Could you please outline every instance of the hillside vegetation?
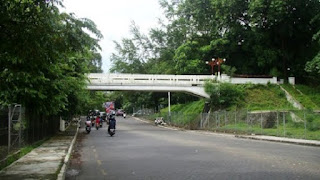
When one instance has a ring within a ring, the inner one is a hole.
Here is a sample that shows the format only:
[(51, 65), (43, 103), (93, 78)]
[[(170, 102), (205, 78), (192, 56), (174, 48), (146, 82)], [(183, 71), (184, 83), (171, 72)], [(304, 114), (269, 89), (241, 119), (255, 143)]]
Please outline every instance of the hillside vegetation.
[[(236, 85), (244, 94), (243, 99), (239, 100), (234, 104), (226, 109), (231, 111), (235, 110), (244, 109), (251, 111), (262, 110), (290, 110), (294, 109), (292, 105), (286, 100), (285, 94), (278, 85), (257, 85), (247, 84), (245, 85)], [(171, 112), (177, 112), (185, 114), (196, 114), (201, 113), (204, 107), (205, 99), (200, 99), (202, 100), (192, 102), (185, 104), (181, 104), (171, 105)], [(165, 108), (159, 113), (164, 114), (168, 114), (168, 107)]]
[[(210, 114), (200, 114), (204, 107), (205, 101), (209, 101), (203, 99), (185, 104), (177, 104), (171, 106), (171, 117), (168, 116), (168, 107), (161, 110), (161, 112), (150, 117), (150, 120), (160, 116), (164, 118), (167, 123), (171, 125), (188, 129), (204, 129), (213, 131), (226, 132), (245, 134), (259, 134), (275, 136), (281, 136), (293, 138), (301, 138), (319, 140), (320, 136), (319, 132), (320, 128), (320, 115), (312, 111), (302, 110), (298, 110), (291, 105), (286, 99), (285, 93), (280, 88), (278, 85), (258, 85), (247, 84), (243, 85), (236, 85), (232, 88), (238, 88), (244, 95), (236, 101), (236, 103), (225, 109), (218, 110), (213, 107)], [(312, 89), (305, 86), (299, 86), (294, 90), (300, 93), (301, 98), (309, 100), (303, 101), (318, 107), (313, 101), (317, 102), (318, 98), (318, 94)], [(286, 86), (286, 88), (290, 88), (295, 89), (291, 86)], [(274, 111), (275, 112), (265, 112), (269, 110)], [(253, 111), (263, 111), (261, 112), (251, 112)], [(313, 96), (312, 100), (308, 99)], [(305, 93), (309, 95), (304, 95)]]
[(314, 88), (304, 85), (297, 85), (293, 86), (288, 84), (283, 84), (285, 85), (280, 85), (284, 88), (299, 102), (303, 105), (303, 107), (307, 109), (320, 110), (320, 87), (316, 88)]
[[(196, 101), (185, 104), (176, 104), (171, 106), (171, 112), (175, 113), (176, 112), (182, 113), (185, 114), (197, 114), (201, 113), (204, 107), (205, 100), (203, 99)], [(168, 112), (168, 107), (165, 108), (161, 110), (161, 114), (167, 114)]]
[[(278, 110), (293, 109), (292, 105), (287, 101), (284, 93), (279, 86), (275, 85), (260, 85), (247, 84), (243, 85), (236, 85), (232, 88), (236, 88), (243, 93), (242, 97), (237, 99), (236, 103), (224, 109), (219, 110), (236, 111), (243, 109), (251, 111), (260, 110)], [(182, 127), (189, 126), (193, 124), (197, 124), (200, 118), (200, 113), (203, 111), (205, 102), (209, 100), (206, 99), (200, 99), (200, 100), (192, 102), (185, 104), (179, 104), (171, 105), (171, 117), (168, 117), (168, 107), (164, 108), (157, 114), (148, 117), (151, 121), (157, 117), (161, 116), (163, 117), (172, 124)], [(214, 99), (210, 101), (224, 101), (224, 99)], [(216, 110), (213, 106), (212, 111)], [(227, 85), (230, 86), (230, 84)]]
[[(320, 4), (319, 0), (302, 1), (292, 0), (261, 0), (249, 1), (239, 0), (235, 1), (225, 0), (185, 0), (181, 1), (169, 0), (161, 0), (160, 4), (164, 14), (163, 19), (146, 33), (141, 32), (138, 24), (133, 22), (130, 27), (130, 35), (114, 43), (117, 47), (110, 58), (112, 63), (110, 73), (166, 74), (187, 75), (206, 75), (220, 72), (230, 75), (234, 74), (247, 76), (258, 75), (277, 77), (285, 79), (292, 75), (299, 79), (311, 80), (319, 84), (320, 50)], [(123, 99), (127, 99), (137, 107), (145, 106), (154, 110), (165, 96), (153, 93), (146, 95), (136, 95), (128, 94), (123, 96)], [(245, 104), (250, 109), (265, 109), (277, 107), (291, 108), (284, 104), (271, 103), (278, 101), (265, 98), (270, 101), (263, 106), (258, 100), (253, 105)], [(207, 65), (213, 58), (215, 63), (220, 59), (226, 59), (220, 67)], [(180, 96), (172, 96), (172, 102), (185, 103), (185, 99)], [(226, 100), (222, 106), (217, 108), (224, 109), (230, 101)], [(263, 96), (258, 97), (252, 96), (254, 100)], [(257, 91), (264, 94), (263, 90)], [(118, 99), (122, 98), (121, 94)]]
[(293, 107), (287, 100), (285, 96), (285, 94), (280, 88), (278, 85), (244, 85), (245, 93), (244, 101), (243, 102), (239, 102), (236, 106), (236, 108), (245, 108), (251, 111), (258, 110), (280, 110), (293, 109)]

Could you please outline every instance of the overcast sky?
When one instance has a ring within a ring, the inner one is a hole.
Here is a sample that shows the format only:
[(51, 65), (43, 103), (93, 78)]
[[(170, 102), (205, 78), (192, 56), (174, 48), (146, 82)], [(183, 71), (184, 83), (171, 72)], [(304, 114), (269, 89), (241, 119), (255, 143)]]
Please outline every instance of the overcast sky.
[(147, 33), (149, 29), (156, 26), (158, 21), (157, 18), (162, 16), (162, 11), (159, 5), (158, 0), (89, 0), (64, 0), (65, 11), (75, 13), (78, 18), (88, 18), (94, 21), (98, 29), (100, 30), (104, 37), (100, 42), (102, 49), (101, 56), (102, 54), (102, 68), (104, 72), (108, 72), (111, 66), (110, 57), (111, 53), (114, 52), (114, 40), (119, 42), (122, 38), (130, 36), (129, 28), (132, 21), (134, 21), (140, 28), (141, 32)]

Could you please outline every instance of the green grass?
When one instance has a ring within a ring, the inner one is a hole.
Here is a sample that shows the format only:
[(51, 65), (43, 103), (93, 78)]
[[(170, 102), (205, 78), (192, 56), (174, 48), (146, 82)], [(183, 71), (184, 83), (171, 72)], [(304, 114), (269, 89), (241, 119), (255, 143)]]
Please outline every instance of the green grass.
[(168, 107), (161, 110), (159, 113), (151, 115), (152, 116), (145, 117), (146, 119), (153, 120), (157, 117), (164, 117), (164, 120), (171, 125), (172, 125), (185, 128), (189, 128), (193, 127), (195, 122), (199, 120), (199, 115), (202, 111), (204, 107), (205, 101), (204, 99), (200, 99), (202, 100), (192, 102), (185, 104), (180, 104), (172, 105), (171, 108), (171, 115), (169, 118)]
[(6, 167), (13, 163), (14, 162), (30, 152), (34, 149), (36, 148), (45, 142), (48, 139), (44, 139), (44, 140), (39, 141), (31, 145), (21, 148), (19, 152), (15, 154), (12, 154), (8, 156), (6, 161), (1, 164), (0, 165), (0, 170), (1, 170)]
[[(185, 114), (197, 114), (201, 113), (204, 107), (205, 100), (203, 99), (201, 100), (192, 102), (185, 104), (180, 104), (172, 105), (171, 108), (171, 112), (177, 112)], [(168, 107), (161, 110), (161, 114), (164, 113), (168, 113)]]
[(221, 117), (217, 118), (214, 114), (210, 119), (209, 123), (207, 123), (203, 129), (214, 131), (231, 133), (240, 134), (252, 134), (285, 137), (303, 139), (316, 140), (320, 140), (320, 114), (308, 111), (301, 110), (299, 111), (294, 111), (294, 115), (295, 114), (303, 118), (299, 121), (294, 121), (288, 112), (285, 112), (285, 121), (283, 121), (283, 116), (282, 112), (278, 114), (280, 115), (276, 118), (273, 126), (269, 128), (261, 128), (259, 119), (254, 120), (253, 123), (247, 123), (246, 117), (240, 112), (237, 113), (237, 121), (234, 120), (234, 116), (230, 116), (230, 114), (234, 114), (236, 112), (229, 112), (229, 115), (227, 116), (227, 121), (225, 121), (225, 115), (223, 113), (219, 115)]
[(286, 100), (285, 94), (280, 88), (278, 85), (258, 85), (246, 84), (244, 85), (239, 85), (237, 86), (242, 86), (245, 96), (244, 94), (244, 100), (240, 101), (236, 104), (229, 108), (228, 110), (245, 109), (250, 110), (248, 111), (265, 110), (277, 110), (294, 109), (292, 105)]
[[(257, 85), (247, 84), (245, 85), (239, 85), (239, 88), (243, 88), (245, 92), (245, 96), (243, 101), (229, 108), (230, 112), (221, 111), (218, 113), (212, 113), (209, 122), (203, 129), (222, 132), (241, 134), (260, 134), (264, 135), (285, 137), (315, 140), (320, 140), (320, 115), (311, 111), (295, 110), (292, 105), (286, 100), (285, 94), (278, 85)], [(163, 116), (167, 123), (172, 125), (188, 129), (198, 129), (200, 122), (200, 114), (202, 111), (204, 106), (205, 100), (201, 100), (185, 104), (171, 105), (171, 119), (168, 115), (168, 108), (162, 109), (160, 113), (148, 118), (152, 120), (156, 117)], [(281, 113), (279, 113), (278, 122), (271, 128), (261, 128), (257, 119), (255, 124), (246, 124), (248, 110), (249, 111), (255, 111), (258, 110), (272, 110), (277, 111), (286, 110), (294, 110), (293, 112), (301, 121), (293, 120), (288, 112), (285, 113), (285, 125), (283, 122), (283, 117)], [(317, 102), (317, 94), (310, 88), (302, 86), (297, 86), (304, 93), (308, 94), (309, 97), (314, 97), (314, 102)], [(217, 118), (216, 119), (216, 114), (221, 117)], [(231, 111), (236, 109), (237, 112)], [(225, 117), (228, 120), (224, 120)]]
[(311, 100), (309, 101), (311, 101), (315, 104), (315, 108), (318, 110), (320, 110), (320, 86), (316, 87), (311, 87), (304, 85), (295, 85), (296, 89), (300, 90), (300, 92), (301, 92)]
[[(297, 85), (295, 89), (294, 86), (293, 86), (289, 84), (283, 84), (282, 87), (286, 90), (299, 102), (306, 108), (309, 109), (316, 109), (318, 110), (320, 106), (316, 104), (320, 104), (320, 91), (319, 91), (315, 89), (313, 90), (309, 87), (301, 85)], [(300, 91), (300, 92), (298, 91), (299, 89)], [(300, 93), (301, 91), (302, 93), (302, 94)]]

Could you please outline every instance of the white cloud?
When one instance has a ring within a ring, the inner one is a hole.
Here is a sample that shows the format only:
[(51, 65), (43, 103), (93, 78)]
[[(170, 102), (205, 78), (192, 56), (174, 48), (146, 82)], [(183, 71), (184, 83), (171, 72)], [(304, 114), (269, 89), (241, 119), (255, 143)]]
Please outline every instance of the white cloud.
[(102, 48), (102, 52), (101, 52), (103, 64), (102, 68), (106, 73), (111, 66), (110, 57), (111, 53), (114, 52), (114, 45), (113, 41), (119, 41), (125, 37), (129, 37), (129, 28), (132, 21), (134, 21), (140, 28), (143, 33), (148, 33), (148, 30), (153, 27), (156, 27), (158, 21), (157, 18), (162, 16), (162, 10), (161, 10), (157, 0), (89, 0), (64, 0), (63, 5), (64, 3), (67, 12), (71, 12), (75, 13), (77, 17), (82, 18), (88, 18), (94, 21), (104, 37), (104, 39), (99, 43)]

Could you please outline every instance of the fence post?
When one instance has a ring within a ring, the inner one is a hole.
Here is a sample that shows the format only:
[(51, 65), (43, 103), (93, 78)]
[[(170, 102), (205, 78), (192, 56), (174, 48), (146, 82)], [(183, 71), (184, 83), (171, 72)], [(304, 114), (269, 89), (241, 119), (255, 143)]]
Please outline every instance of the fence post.
[(285, 112), (283, 112), (283, 119), (284, 133), (284, 137), (286, 137), (286, 133), (285, 124)]
[(22, 130), (22, 106), (20, 106), (19, 119), (19, 124), (20, 122), (19, 129), (19, 148), (21, 148), (21, 142), (22, 134), (21, 136)]
[(236, 123), (237, 119), (236, 121), (237, 111), (235, 109), (235, 129), (236, 127)]
[(306, 124), (306, 111), (304, 108), (304, 139), (307, 139), (306, 134), (306, 127), (307, 129)]
[(218, 119), (218, 111), (216, 111), (216, 131), (218, 128), (218, 124), (219, 126)]
[(225, 109), (225, 129), (227, 125), (227, 111)]
[(200, 125), (200, 129), (202, 129), (203, 125), (203, 120), (204, 122), (203, 118), (204, 120), (204, 113), (201, 113)]
[(249, 116), (248, 107), (246, 110), (246, 119), (247, 127), (247, 131), (249, 134), (253, 134), (251, 132), (251, 128), (249, 122)]
[(210, 122), (211, 116), (210, 118), (211, 114), (210, 112), (207, 116), (208, 120), (208, 124), (207, 122), (208, 126), (208, 130), (210, 130)]
[(220, 109), (217, 115), (218, 115), (218, 128), (220, 129), (221, 124), (220, 117)]
[(191, 131), (191, 119), (187, 120), (189, 121), (189, 128)]
[(279, 112), (277, 110), (277, 136), (279, 136), (278, 130), (279, 126)]
[(262, 113), (260, 113), (261, 117), (260, 116), (261, 129), (261, 134), (262, 136), (263, 128), (262, 117)]
[(8, 155), (10, 153), (11, 139), (11, 112), (12, 108), (11, 110), (11, 105), (7, 106), (9, 107), (8, 116)]

